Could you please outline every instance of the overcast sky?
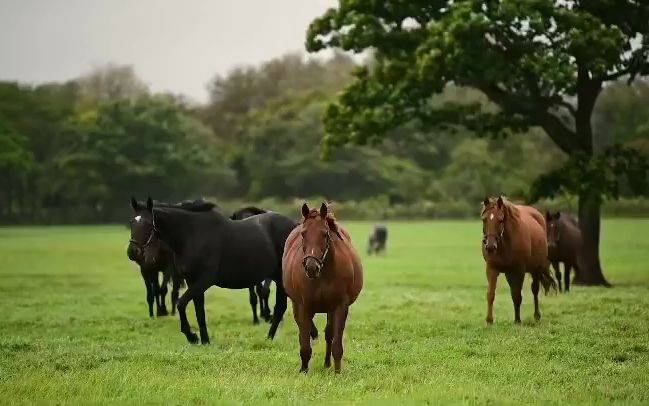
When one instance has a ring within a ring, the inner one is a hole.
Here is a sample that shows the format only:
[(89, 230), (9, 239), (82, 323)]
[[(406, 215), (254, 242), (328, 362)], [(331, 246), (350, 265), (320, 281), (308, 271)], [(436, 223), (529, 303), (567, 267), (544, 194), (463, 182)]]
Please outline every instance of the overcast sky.
[(225, 73), (236, 65), (258, 63), (290, 51), (303, 49), (306, 28), (309, 22), (337, 2), (333, 0), (0, 0), (0, 80), (18, 80), (30, 82), (57, 81), (70, 79), (108, 62), (133, 65), (141, 78), (157, 91), (168, 90), (186, 94), (198, 100), (206, 100), (206, 82), (217, 73)]

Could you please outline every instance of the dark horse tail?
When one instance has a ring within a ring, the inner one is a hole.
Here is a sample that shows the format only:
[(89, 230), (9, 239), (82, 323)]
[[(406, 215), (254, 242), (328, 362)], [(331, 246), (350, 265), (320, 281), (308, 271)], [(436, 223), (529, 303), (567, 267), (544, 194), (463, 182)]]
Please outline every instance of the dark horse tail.
[(541, 275), (540, 281), (546, 295), (553, 291), (556, 293), (558, 291), (556, 282), (550, 270), (549, 265), (543, 268)]

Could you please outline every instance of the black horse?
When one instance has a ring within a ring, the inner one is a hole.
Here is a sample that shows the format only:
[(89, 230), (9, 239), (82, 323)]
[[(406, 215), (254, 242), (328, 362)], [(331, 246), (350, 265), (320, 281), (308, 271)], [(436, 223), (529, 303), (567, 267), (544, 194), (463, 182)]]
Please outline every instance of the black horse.
[[(259, 300), (260, 316), (267, 322), (271, 322), (271, 314), (268, 302), (270, 294), (270, 289), (271, 279), (266, 278), (263, 282), (257, 284), (253, 287), (249, 287), (249, 298), (253, 316), (253, 323), (258, 325), (259, 321), (257, 314), (257, 304)], [(230, 219), (235, 220), (241, 220), (260, 214), (266, 213), (268, 211), (252, 206), (248, 206), (237, 210), (230, 216)]]
[[(164, 242), (159, 242), (153, 255), (153, 261), (146, 263), (143, 250), (130, 241), (127, 250), (127, 255), (130, 260), (138, 264), (146, 287), (146, 300), (148, 304), (149, 313), (149, 317), (153, 318), (153, 304), (155, 299), (157, 309), (156, 314), (157, 317), (168, 315), (165, 300), (167, 292), (167, 287), (170, 282), (172, 283), (171, 303), (171, 315), (175, 314), (177, 301), (179, 296), (179, 291), (183, 284), (183, 281), (175, 266), (174, 255), (170, 248)], [(131, 222), (135, 221), (142, 213), (146, 208), (145, 204), (137, 202), (135, 199), (131, 199), (131, 205), (133, 209), (133, 217)], [(162, 273), (162, 284), (159, 283), (159, 273)]]
[(250, 288), (268, 277), (276, 282), (276, 300), (268, 337), (273, 338), (286, 310), (287, 297), (283, 287), (281, 262), (285, 241), (289, 234), (297, 225), (296, 221), (277, 213), (265, 213), (235, 222), (215, 209), (215, 205), (208, 202), (196, 202), (176, 207), (154, 207), (152, 200), (148, 197), (146, 209), (141, 216), (133, 221), (131, 227), (131, 241), (144, 252), (145, 262), (152, 261), (151, 247), (159, 241), (165, 242), (175, 254), (176, 264), (189, 287), (177, 302), (181, 331), (190, 343), (198, 343), (198, 337), (191, 329), (186, 314), (186, 307), (189, 301), (193, 300), (202, 344), (210, 343), (205, 320), (204, 292), (213, 285), (230, 289)]
[(377, 254), (382, 251), (385, 251), (387, 239), (387, 226), (379, 224), (375, 225), (369, 238), (367, 250), (368, 255), (371, 255), (373, 253)]

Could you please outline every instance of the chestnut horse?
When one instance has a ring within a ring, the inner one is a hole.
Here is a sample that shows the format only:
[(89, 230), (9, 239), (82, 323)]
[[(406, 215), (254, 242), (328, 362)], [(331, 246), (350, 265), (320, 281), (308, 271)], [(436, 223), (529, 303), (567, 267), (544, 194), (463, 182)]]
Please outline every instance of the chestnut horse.
[(558, 212), (554, 213), (546, 212), (548, 251), (548, 258), (554, 269), (560, 291), (562, 290), (560, 266), (560, 262), (564, 262), (564, 272), (565, 292), (568, 292), (570, 288), (570, 272), (573, 268), (578, 275), (579, 270), (578, 257), (582, 244), (582, 239), (581, 232), (576, 219), (572, 216), (568, 214)]
[(529, 273), (532, 277), (532, 290), (535, 308), (534, 317), (537, 322), (541, 317), (538, 300), (539, 288), (542, 284), (546, 294), (552, 289), (556, 290), (556, 284), (549, 270), (545, 220), (542, 214), (533, 207), (514, 204), (500, 197), (496, 200), (486, 197), (483, 203), (484, 207), (481, 214), (483, 225), (482, 255), (486, 263), (487, 289), (487, 310), (486, 323), (493, 324), (493, 302), (495, 298), (497, 279), (500, 273), (504, 273), (508, 282), (514, 307), (514, 323), (520, 323), (520, 308), (522, 300), (522, 289), (525, 273)]
[(293, 230), (286, 241), (282, 262), (284, 289), (292, 301), (294, 318), (299, 330), (301, 366), (300, 372), (307, 372), (312, 352), (310, 339), (313, 329), (313, 318), (316, 313), (327, 313), (327, 323), (325, 329), (326, 351), (324, 366), (330, 368), (332, 352), (334, 360), (336, 373), (340, 373), (343, 350), (343, 335), (349, 307), (358, 297), (363, 285), (363, 277), (361, 261), (353, 246), (348, 232), (338, 224), (324, 202), (319, 209), (309, 209), (306, 203), (302, 207), (303, 223)]

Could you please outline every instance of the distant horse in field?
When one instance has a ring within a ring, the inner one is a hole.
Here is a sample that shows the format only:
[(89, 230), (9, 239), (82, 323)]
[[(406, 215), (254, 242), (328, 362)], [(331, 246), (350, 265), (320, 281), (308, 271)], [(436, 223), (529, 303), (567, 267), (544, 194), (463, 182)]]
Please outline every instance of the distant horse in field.
[[(257, 314), (257, 296), (259, 300), (260, 316), (267, 322), (271, 322), (271, 314), (268, 302), (270, 294), (270, 287), (271, 279), (266, 279), (261, 283), (256, 284), (254, 287), (249, 287), (249, 298), (253, 316), (253, 323), (258, 325), (259, 321)], [(260, 214), (266, 213), (267, 211), (253, 206), (249, 206), (236, 210), (230, 217), (231, 220), (241, 220)]]
[(233, 221), (216, 209), (214, 204), (207, 202), (196, 202), (176, 207), (154, 207), (152, 200), (148, 197), (146, 208), (131, 224), (131, 239), (137, 247), (143, 250), (146, 264), (154, 259), (150, 247), (158, 241), (164, 241), (175, 254), (176, 263), (188, 287), (177, 303), (181, 330), (191, 344), (198, 343), (198, 336), (191, 330), (186, 313), (186, 305), (193, 300), (202, 344), (209, 344), (209, 337), (205, 320), (204, 293), (211, 285), (231, 289), (246, 289), (269, 277), (277, 284), (275, 305), (268, 337), (273, 339), (286, 309), (287, 300), (282, 281), (282, 255), (285, 242), (289, 234), (297, 225), (296, 221), (277, 213), (264, 213), (243, 220)]
[(367, 251), (368, 255), (378, 254), (382, 251), (385, 251), (387, 238), (387, 226), (379, 224), (374, 226), (370, 235), (368, 243)]
[(538, 296), (540, 284), (542, 284), (546, 294), (552, 289), (556, 291), (556, 284), (549, 270), (545, 220), (542, 214), (533, 207), (514, 204), (500, 197), (494, 200), (487, 197), (484, 201), (481, 215), (483, 226), (482, 255), (486, 263), (487, 289), (487, 313), (486, 320), (489, 324), (493, 323), (493, 305), (498, 275), (504, 273), (508, 282), (514, 307), (515, 323), (520, 323), (520, 308), (522, 300), (522, 289), (525, 273), (529, 273), (532, 277), (532, 292), (534, 296), (535, 320), (540, 320), (541, 316), (539, 309)]
[[(138, 264), (146, 287), (146, 300), (148, 304), (149, 313), (149, 317), (153, 318), (153, 304), (155, 299), (157, 309), (156, 314), (157, 317), (169, 315), (164, 301), (167, 293), (167, 285), (172, 282), (171, 305), (171, 314), (175, 315), (179, 291), (183, 284), (183, 281), (175, 266), (174, 255), (170, 248), (164, 243), (159, 241), (150, 248), (152, 252), (153, 260), (149, 263), (145, 262), (143, 250), (130, 240), (127, 250), (127, 255), (130, 260)], [(137, 217), (142, 215), (142, 211), (146, 209), (146, 205), (138, 202), (134, 199), (131, 199), (131, 205), (133, 209), (133, 216), (132, 223)], [(162, 273), (163, 277), (162, 283), (159, 285), (159, 273)]]
[(286, 242), (282, 263), (284, 287), (292, 302), (294, 318), (299, 328), (301, 367), (300, 372), (307, 372), (312, 352), (310, 338), (314, 329), (313, 320), (315, 313), (327, 313), (327, 322), (325, 330), (326, 349), (324, 365), (330, 368), (332, 352), (334, 360), (336, 373), (340, 372), (343, 353), (343, 333), (348, 313), (349, 306), (353, 304), (359, 295), (363, 285), (363, 275), (361, 261), (353, 246), (348, 232), (338, 224), (324, 202), (319, 209), (309, 209), (306, 203), (302, 207), (303, 223), (292, 231)]
[(568, 292), (570, 288), (570, 272), (573, 268), (578, 275), (579, 270), (578, 257), (582, 244), (582, 238), (580, 229), (577, 221), (573, 216), (563, 213), (558, 212), (554, 213), (546, 212), (548, 251), (548, 258), (553, 267), (560, 291), (562, 291), (560, 266), (560, 262), (564, 262), (564, 274), (565, 292)]

